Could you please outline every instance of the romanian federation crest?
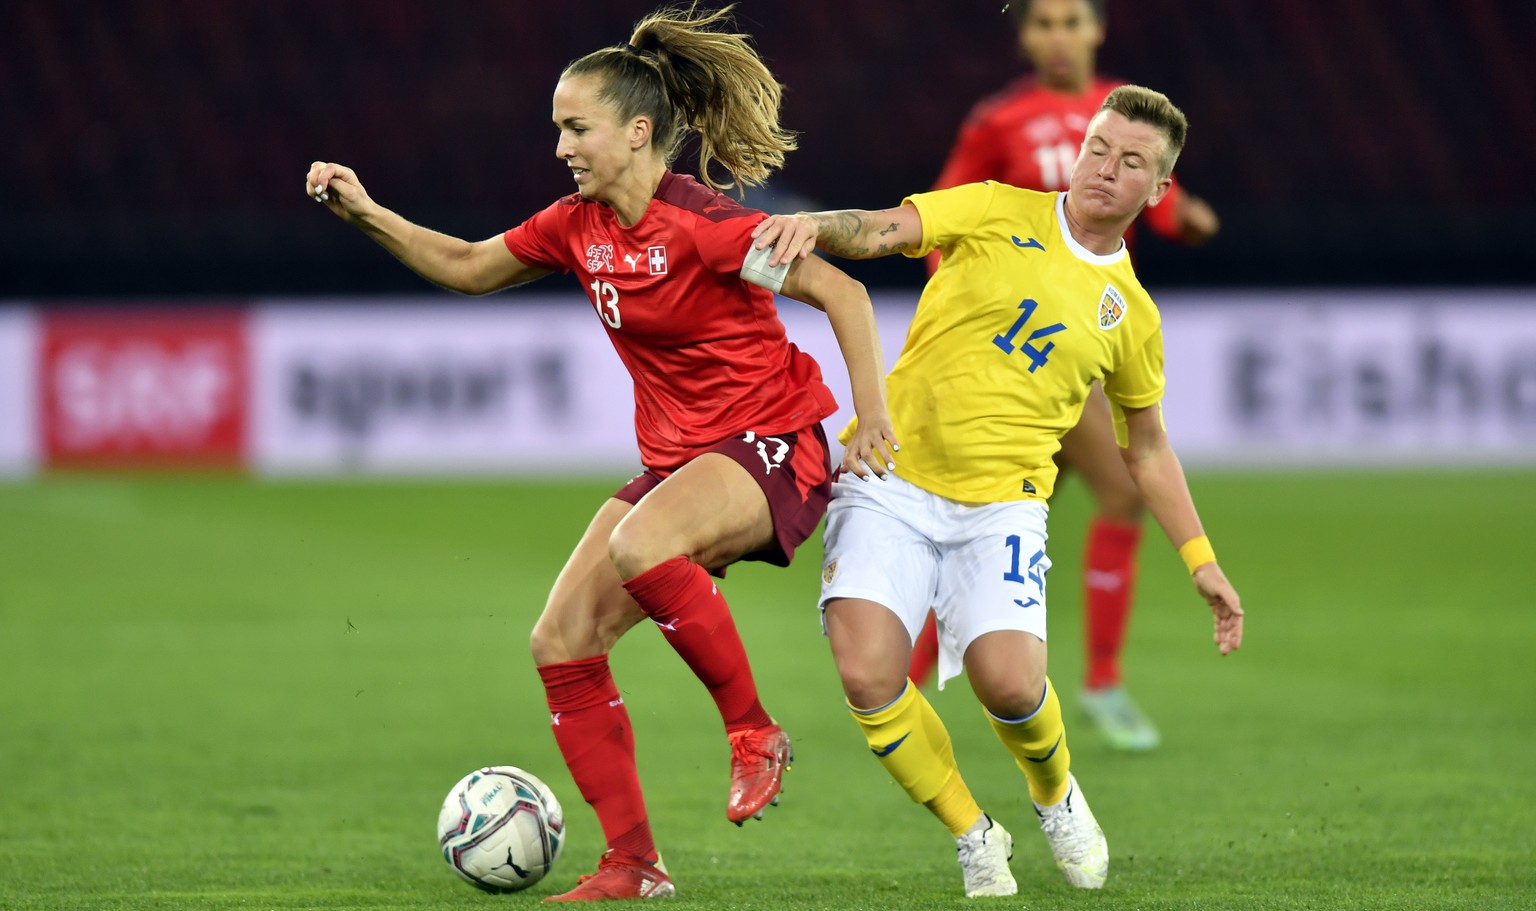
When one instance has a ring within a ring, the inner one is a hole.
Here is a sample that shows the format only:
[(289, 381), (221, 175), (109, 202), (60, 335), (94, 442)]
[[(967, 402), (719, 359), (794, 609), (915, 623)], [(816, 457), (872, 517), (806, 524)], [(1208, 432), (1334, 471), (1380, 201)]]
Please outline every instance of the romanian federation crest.
[(1098, 325), (1101, 330), (1108, 330), (1113, 328), (1121, 322), (1126, 312), (1126, 303), (1120, 292), (1112, 285), (1106, 285), (1098, 309)]

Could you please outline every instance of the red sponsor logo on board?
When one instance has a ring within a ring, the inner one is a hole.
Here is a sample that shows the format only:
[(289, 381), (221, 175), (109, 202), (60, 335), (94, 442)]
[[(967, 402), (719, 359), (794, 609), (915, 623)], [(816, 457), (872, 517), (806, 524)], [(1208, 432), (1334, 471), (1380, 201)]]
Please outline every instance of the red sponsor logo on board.
[(247, 398), (249, 375), (244, 313), (222, 309), (214, 311), (61, 311), (44, 315), (40, 363), (40, 421), (47, 464), (52, 467), (186, 467), (233, 468), (243, 465), (248, 431)]

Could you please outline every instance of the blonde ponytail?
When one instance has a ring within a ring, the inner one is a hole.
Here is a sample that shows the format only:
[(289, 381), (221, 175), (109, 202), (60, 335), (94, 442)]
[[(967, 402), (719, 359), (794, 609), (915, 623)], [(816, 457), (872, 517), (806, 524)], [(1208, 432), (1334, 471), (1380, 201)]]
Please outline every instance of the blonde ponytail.
[[(613, 105), (622, 121), (644, 114), (653, 120), (652, 142), (669, 165), (675, 158), (688, 131), (698, 133), (700, 179), (716, 190), (741, 185), (760, 185), (784, 163), (786, 153), (796, 148), (795, 134), (779, 124), (783, 88), (750, 44), (749, 36), (715, 28), (731, 28), (731, 5), (711, 13), (698, 13), (697, 3), (687, 8), (665, 8), (651, 14), (637, 24), (628, 44), (595, 52), (572, 63), (561, 76), (596, 75), (604, 81), (598, 96)], [(720, 162), (732, 179), (718, 183), (710, 173), (712, 162)]]

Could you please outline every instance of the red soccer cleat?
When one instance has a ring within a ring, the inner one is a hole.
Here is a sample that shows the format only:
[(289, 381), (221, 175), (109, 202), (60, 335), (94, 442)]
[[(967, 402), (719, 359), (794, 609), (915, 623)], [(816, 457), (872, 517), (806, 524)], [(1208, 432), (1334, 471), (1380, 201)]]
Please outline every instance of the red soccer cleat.
[(790, 740), (779, 725), (771, 723), (766, 726), (730, 734), (732, 783), (727, 806), (727, 818), (739, 826), (749, 818), (762, 818), (763, 810), (770, 804), (776, 805), (781, 788), (783, 772), (792, 767), (793, 751)]
[(602, 855), (596, 873), (581, 876), (575, 888), (563, 894), (546, 897), (545, 902), (570, 902), (667, 898), (675, 896), (675, 888), (660, 858), (654, 865), (637, 857), (610, 848)]

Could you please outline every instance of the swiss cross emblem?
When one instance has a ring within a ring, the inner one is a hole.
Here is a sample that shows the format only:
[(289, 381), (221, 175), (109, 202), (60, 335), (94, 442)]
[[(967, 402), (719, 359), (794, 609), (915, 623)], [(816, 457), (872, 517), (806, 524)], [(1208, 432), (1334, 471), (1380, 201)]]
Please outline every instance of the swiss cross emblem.
[(588, 272), (594, 273), (601, 271), (614, 272), (614, 248), (612, 244), (591, 244), (586, 251)]
[(1102, 295), (1098, 310), (1098, 325), (1101, 330), (1111, 329), (1121, 322), (1126, 312), (1126, 304), (1122, 295), (1113, 285), (1107, 285)]
[(655, 245), (647, 247), (647, 256), (650, 275), (666, 275), (668, 270), (666, 249), (664, 245)]

